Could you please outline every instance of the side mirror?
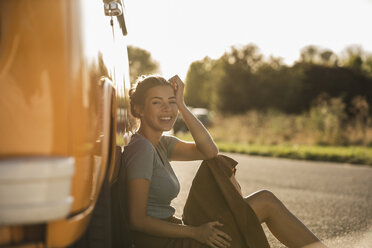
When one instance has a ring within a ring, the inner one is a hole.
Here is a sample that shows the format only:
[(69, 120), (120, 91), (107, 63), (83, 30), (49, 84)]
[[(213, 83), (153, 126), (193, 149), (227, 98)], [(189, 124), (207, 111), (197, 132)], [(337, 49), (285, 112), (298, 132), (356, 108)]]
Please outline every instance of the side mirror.
[(109, 3), (104, 3), (104, 7), (105, 15), (108, 16), (119, 16), (123, 14), (123, 11), (121, 3), (114, 0), (112, 1), (107, 2)]

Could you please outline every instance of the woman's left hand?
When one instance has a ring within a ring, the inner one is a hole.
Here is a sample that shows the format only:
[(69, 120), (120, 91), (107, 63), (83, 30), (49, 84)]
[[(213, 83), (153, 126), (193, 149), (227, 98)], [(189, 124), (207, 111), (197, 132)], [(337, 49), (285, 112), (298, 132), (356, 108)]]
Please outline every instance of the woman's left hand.
[(184, 84), (182, 80), (181, 80), (177, 74), (169, 79), (169, 81), (172, 85), (175, 91), (176, 96), (176, 100), (177, 104), (179, 107), (183, 105), (184, 105)]

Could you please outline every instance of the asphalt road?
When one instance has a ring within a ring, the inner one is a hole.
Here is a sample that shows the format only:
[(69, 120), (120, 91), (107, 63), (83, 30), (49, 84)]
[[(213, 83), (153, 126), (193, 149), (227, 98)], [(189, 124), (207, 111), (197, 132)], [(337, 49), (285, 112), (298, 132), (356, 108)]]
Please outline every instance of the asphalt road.
[[(345, 248), (372, 248), (372, 167), (346, 164), (302, 161), (283, 159), (267, 158), (233, 154), (226, 154), (238, 161), (237, 178), (241, 186), (244, 195), (248, 195), (260, 189), (267, 189), (271, 191), (313, 232), (330, 247)], [(176, 207), (176, 215), (181, 216), (183, 205), (185, 201), (194, 176), (199, 166), (200, 162), (171, 162), (181, 184), (181, 192), (172, 204)], [(269, 231), (264, 224), (264, 230), (268, 237), (271, 247), (284, 247)]]

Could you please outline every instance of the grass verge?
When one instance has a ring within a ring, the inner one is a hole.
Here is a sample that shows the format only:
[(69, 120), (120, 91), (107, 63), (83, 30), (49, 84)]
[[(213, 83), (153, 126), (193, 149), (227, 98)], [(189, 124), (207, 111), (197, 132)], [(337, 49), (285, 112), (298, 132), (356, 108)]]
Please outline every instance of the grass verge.
[(244, 144), (234, 143), (216, 142), (221, 152), (226, 152), (239, 153), (253, 155), (277, 157), (306, 160), (321, 161), (338, 162), (358, 164), (372, 165), (372, 148), (368, 147), (355, 146), (347, 147), (319, 146), (313, 146), (281, 145), (260, 145)]
[[(372, 165), (372, 147), (360, 146), (328, 146), (306, 145), (259, 145), (243, 143), (222, 142), (216, 141), (217, 145), (220, 151), (223, 152), (239, 153), (243, 154), (265, 156), (286, 158), (306, 160), (319, 161), (337, 162), (357, 164)], [(188, 134), (184, 135), (176, 135), (181, 139), (190, 141), (193, 138)]]

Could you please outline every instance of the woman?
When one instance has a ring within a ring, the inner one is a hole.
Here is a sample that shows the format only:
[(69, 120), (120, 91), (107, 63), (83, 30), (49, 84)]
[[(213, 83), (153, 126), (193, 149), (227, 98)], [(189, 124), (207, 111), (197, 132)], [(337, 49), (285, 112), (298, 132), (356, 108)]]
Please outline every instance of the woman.
[[(154, 75), (139, 79), (136, 88), (130, 90), (132, 115), (140, 120), (140, 126), (137, 132), (133, 135), (129, 144), (125, 147), (123, 156), (127, 174), (127, 190), (129, 222), (134, 235), (134, 244), (138, 247), (230, 247), (231, 237), (218, 229), (224, 224), (216, 221), (199, 226), (192, 226), (184, 225), (181, 220), (174, 217), (175, 209), (169, 205), (171, 200), (176, 197), (179, 191), (179, 183), (169, 163), (170, 160), (177, 161), (204, 160), (216, 157), (218, 153), (218, 148), (206, 129), (196, 117), (189, 111), (184, 102), (184, 84), (177, 75), (168, 80)], [(325, 247), (314, 234), (310, 231), (293, 215), (286, 208), (271, 192), (263, 190), (244, 198), (245, 202), (252, 208), (260, 223), (265, 222), (271, 231), (281, 242), (289, 247), (304, 247), (312, 243), (312, 247)], [(195, 142), (185, 142), (170, 136), (164, 136), (162, 132), (171, 130), (179, 112), (193, 137)]]

